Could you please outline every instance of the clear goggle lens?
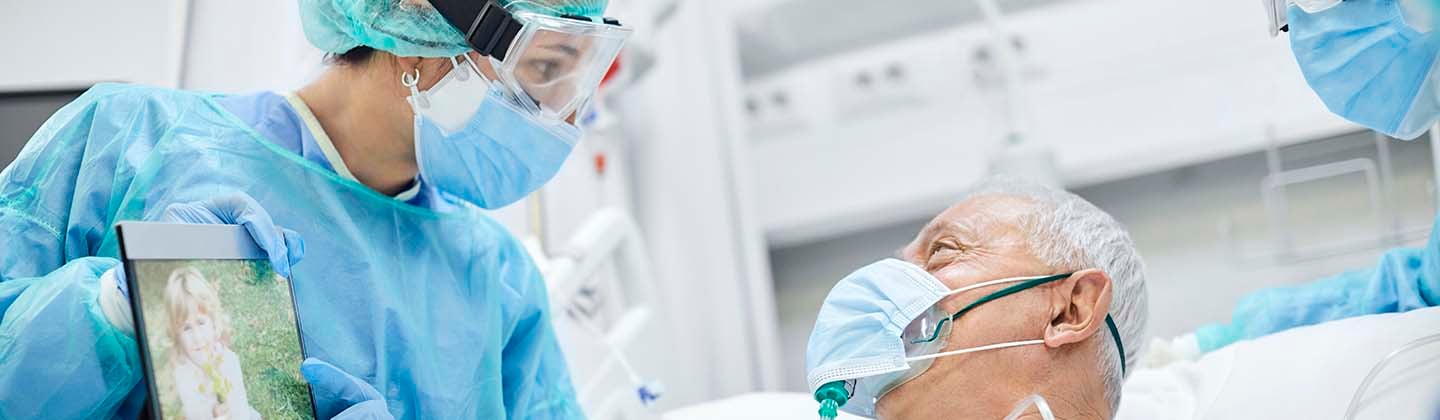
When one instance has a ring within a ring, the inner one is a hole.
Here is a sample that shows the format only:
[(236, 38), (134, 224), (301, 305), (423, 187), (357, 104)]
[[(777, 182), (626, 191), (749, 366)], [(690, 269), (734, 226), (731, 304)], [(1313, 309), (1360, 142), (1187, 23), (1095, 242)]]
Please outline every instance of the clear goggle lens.
[(530, 14), (517, 16), (525, 23), (525, 28), (517, 38), (500, 66), (500, 76), (513, 93), (527, 106), (544, 118), (559, 120), (567, 119), (593, 95), (623, 47), (630, 33), (629, 29), (612, 25)]

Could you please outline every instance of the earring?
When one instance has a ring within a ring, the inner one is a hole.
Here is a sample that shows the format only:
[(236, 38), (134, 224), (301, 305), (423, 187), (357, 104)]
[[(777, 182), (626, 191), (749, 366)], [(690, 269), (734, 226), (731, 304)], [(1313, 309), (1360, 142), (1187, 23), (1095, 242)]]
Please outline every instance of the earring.
[(420, 79), (420, 71), (417, 66), (412, 73), (408, 72), (402, 73), (401, 78), (402, 86), (407, 87), (410, 91), (412, 104), (417, 107), (422, 108), (429, 108), (428, 98), (419, 91), (418, 86)]

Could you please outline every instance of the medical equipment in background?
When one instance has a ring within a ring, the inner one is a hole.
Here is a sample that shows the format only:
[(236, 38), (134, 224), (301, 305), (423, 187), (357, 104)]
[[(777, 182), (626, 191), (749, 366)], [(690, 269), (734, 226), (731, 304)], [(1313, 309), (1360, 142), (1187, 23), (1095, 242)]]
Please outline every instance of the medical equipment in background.
[(657, 34), (662, 32), (673, 19), (681, 4), (681, 0), (658, 0), (642, 2), (612, 2), (611, 9), (635, 22), (633, 26), (645, 29), (632, 34), (619, 60), (621, 64), (604, 80), (604, 84), (612, 89), (621, 90), (642, 80), (650, 73), (657, 61), (655, 43)]
[[(1349, 420), (1370, 418), (1362, 415), (1367, 408), (1383, 406), (1393, 409), (1405, 407), (1414, 410), (1399, 417), (1394, 417), (1400, 413), (1389, 412), (1382, 418), (1435, 418), (1440, 415), (1440, 402), (1434, 399), (1440, 392), (1440, 333), (1414, 340), (1400, 347), (1376, 364), (1357, 388), (1354, 396), (1347, 409), (1344, 419)], [(1414, 392), (1428, 400), (1414, 401), (1399, 396), (1400, 401), (1386, 400), (1396, 389)]]
[[(638, 373), (628, 359), (626, 351), (642, 334), (656, 330), (657, 316), (654, 279), (650, 273), (651, 263), (640, 232), (625, 212), (612, 208), (607, 208), (594, 213), (570, 239), (547, 258), (537, 261), (548, 281), (550, 297), (557, 316), (553, 319), (570, 363), (579, 401), (589, 417), (596, 419), (654, 418), (658, 413), (649, 413), (645, 408), (663, 395), (663, 384)], [(627, 387), (611, 388), (617, 374)]]
[[(577, 124), (591, 133), (600, 134), (592, 137), (607, 138), (617, 130), (618, 120), (610, 109), (613, 92), (622, 92), (645, 79), (657, 63), (655, 43), (657, 34), (663, 30), (673, 18), (680, 5), (681, 0), (660, 0), (648, 2), (613, 2), (610, 7), (619, 15), (623, 15), (645, 30), (632, 33), (624, 48), (602, 80), (599, 88), (587, 107), (581, 109)], [(604, 151), (597, 151), (595, 158), (597, 169), (603, 176), (606, 157)]]
[[(625, 18), (627, 25), (646, 28), (631, 38), (601, 82), (596, 94), (576, 122), (588, 132), (576, 152), (589, 154), (572, 157), (583, 168), (577, 176), (583, 179), (556, 177), (562, 183), (573, 180), (572, 185), (548, 185), (529, 197), (524, 206), (524, 223), (511, 228), (523, 229), (526, 246), (545, 276), (553, 310), (552, 320), (565, 352), (581, 407), (589, 418), (605, 420), (659, 418), (659, 413), (653, 405), (665, 396), (665, 385), (632, 362), (637, 348), (667, 339), (670, 327), (663, 315), (667, 309), (658, 300), (652, 262), (642, 234), (628, 209), (633, 208), (627, 180), (630, 142), (612, 106), (634, 85), (643, 81), (657, 62), (654, 39), (680, 6), (680, 0), (611, 1), (610, 12)], [(599, 190), (580, 194), (594, 199), (576, 203), (573, 197), (552, 194), (576, 194), (575, 188)]]
[[(1272, 140), (1265, 151), (1268, 173), (1258, 184), (1267, 220), (1275, 233), (1268, 250), (1260, 252), (1246, 252), (1237, 237), (1234, 218), (1229, 216), (1222, 219), (1219, 229), (1221, 239), (1232, 261), (1245, 266), (1294, 263), (1395, 246), (1422, 239), (1430, 232), (1431, 225), (1427, 223), (1403, 227), (1393, 199), (1394, 174), (1388, 142), (1393, 140), (1382, 134), (1374, 133), (1374, 143), (1377, 153), (1376, 159), (1356, 158), (1286, 170), (1282, 166), (1283, 161), (1279, 143)], [(1374, 235), (1299, 246), (1294, 238), (1295, 233), (1288, 221), (1289, 202), (1286, 195), (1287, 189), (1297, 185), (1332, 179), (1358, 174), (1364, 177), (1375, 225)], [(1431, 141), (1433, 154), (1440, 143), (1432, 130)]]
[(994, 42), (976, 51), (974, 59), (977, 65), (975, 73), (976, 84), (984, 91), (989, 90), (989, 99), (995, 104), (990, 108), (998, 110), (1002, 128), (1004, 132), (1001, 142), (989, 160), (989, 173), (1033, 180), (1051, 186), (1063, 186), (1053, 147), (1030, 140), (1026, 135), (1029, 97), (1026, 80), (1037, 72), (1036, 68), (1028, 65), (1023, 56), (1025, 48), (1024, 38), (1008, 29), (996, 0), (976, 0), (984, 21), (991, 31)]

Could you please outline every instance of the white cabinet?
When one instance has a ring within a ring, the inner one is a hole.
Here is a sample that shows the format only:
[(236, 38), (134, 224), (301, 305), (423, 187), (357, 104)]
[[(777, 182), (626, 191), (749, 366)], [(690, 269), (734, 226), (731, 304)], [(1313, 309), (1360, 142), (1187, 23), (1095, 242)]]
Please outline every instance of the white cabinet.
[(183, 12), (177, 0), (137, 0), (123, 2), (101, 1), (68, 1), (56, 2), (16, 1), (6, 2), (4, 12), (0, 14), (0, 36), (7, 40), (0, 48), (0, 56), (5, 57), (5, 65), (0, 66), (0, 91), (23, 91), (83, 87), (102, 81), (131, 82), (173, 87), (178, 77), (179, 22)]

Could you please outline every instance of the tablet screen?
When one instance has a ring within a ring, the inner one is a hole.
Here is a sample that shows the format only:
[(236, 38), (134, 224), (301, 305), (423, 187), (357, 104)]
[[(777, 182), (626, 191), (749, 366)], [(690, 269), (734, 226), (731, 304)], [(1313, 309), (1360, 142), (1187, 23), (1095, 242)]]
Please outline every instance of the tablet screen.
[(303, 355), (289, 281), (273, 272), (267, 260), (141, 260), (132, 262), (131, 294), (140, 308), (140, 330), (155, 393), (153, 400), (161, 417), (168, 419), (286, 419), (312, 418), (311, 397), (299, 370)]

